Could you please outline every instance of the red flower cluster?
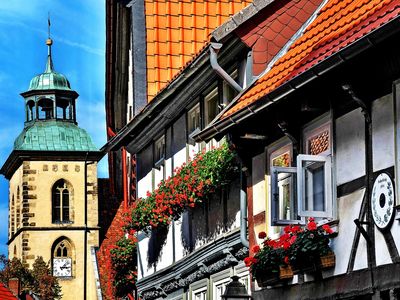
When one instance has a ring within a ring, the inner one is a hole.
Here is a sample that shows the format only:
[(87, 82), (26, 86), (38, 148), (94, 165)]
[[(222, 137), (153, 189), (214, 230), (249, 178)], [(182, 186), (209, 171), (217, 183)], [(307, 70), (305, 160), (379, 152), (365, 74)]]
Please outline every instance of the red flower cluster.
[(152, 192), (148, 192), (146, 199), (139, 199), (134, 205), (131, 214), (130, 227), (138, 231), (157, 227), (162, 225), (166, 226), (173, 220), (178, 218), (186, 208), (192, 208), (206, 197), (212, 193), (224, 183), (230, 180), (235, 168), (234, 155), (229, 149), (227, 145), (224, 145), (219, 148), (206, 152), (202, 152), (197, 154), (194, 159), (174, 170), (175, 175), (171, 176), (160, 182), (157, 189)]

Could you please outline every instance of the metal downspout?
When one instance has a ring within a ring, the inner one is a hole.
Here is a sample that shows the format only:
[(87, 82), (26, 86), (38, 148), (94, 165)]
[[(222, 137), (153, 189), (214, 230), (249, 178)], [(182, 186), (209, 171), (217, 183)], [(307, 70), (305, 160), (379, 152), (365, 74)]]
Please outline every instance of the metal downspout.
[(242, 162), (240, 165), (240, 238), (242, 245), (248, 248), (249, 248), (249, 242), (247, 238), (247, 194), (245, 189), (243, 177), (245, 176), (243, 171), (242, 168)]
[(210, 59), (211, 67), (215, 70), (217, 74), (223, 78), (230, 86), (236, 90), (236, 91), (240, 92), (244, 89), (231, 77), (230, 77), (228, 73), (224, 70), (222, 68), (218, 63), (217, 58), (217, 54), (221, 48), (223, 44), (219, 43), (212, 42), (210, 48)]

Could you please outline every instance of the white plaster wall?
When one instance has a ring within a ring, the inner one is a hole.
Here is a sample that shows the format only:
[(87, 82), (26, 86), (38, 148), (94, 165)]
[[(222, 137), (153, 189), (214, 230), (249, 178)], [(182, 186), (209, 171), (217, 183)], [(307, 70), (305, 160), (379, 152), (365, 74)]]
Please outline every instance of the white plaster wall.
[(152, 267), (148, 268), (147, 255), (148, 249), (149, 237), (143, 235), (142, 239), (139, 239), (138, 246), (138, 251), (141, 255), (138, 255), (138, 280), (139, 280), (144, 277), (148, 276), (154, 273), (154, 268)]
[(154, 174), (154, 188), (157, 189), (159, 184), (164, 178), (164, 166), (160, 166), (160, 168), (158, 169), (154, 168), (153, 170)]
[(372, 102), (372, 130), (373, 152), (373, 171), (376, 171), (390, 167), (394, 165), (394, 127), (393, 104), (393, 96), (390, 94)]
[(182, 164), (187, 162), (186, 151), (186, 147), (185, 147), (176, 152), (173, 157), (174, 163), (174, 168), (179, 167), (182, 165)]
[(187, 145), (188, 153), (188, 157), (191, 159), (193, 159), (196, 154), (200, 151), (200, 145), (201, 144), (197, 143), (194, 145), (189, 144)]
[(398, 250), (399, 252), (400, 250), (400, 239), (398, 238), (400, 235), (400, 223), (399, 221), (395, 219), (391, 228), (391, 232), (396, 246)]
[(169, 178), (167, 177), (172, 176), (172, 158), (168, 158), (170, 159), (166, 159), (164, 163), (165, 173), (165, 178)]
[(339, 224), (338, 229), (338, 236), (332, 240), (332, 247), (336, 255), (336, 264), (334, 274), (342, 274), (346, 272), (355, 233), (356, 227), (353, 221), (354, 219), (358, 218), (360, 210), (362, 199), (363, 199), (365, 190), (363, 189), (342, 197), (338, 199)]
[(376, 226), (374, 226), (375, 230), (375, 247), (376, 263), (378, 266), (381, 265), (392, 263), (392, 261), (384, 238), (382, 234)]
[[(361, 235), (359, 243), (357, 250), (356, 256), (354, 264), (354, 270), (364, 269), (368, 267), (367, 254), (367, 250), (366, 252), (367, 246), (366, 241), (363, 237), (362, 235)], [(364, 227), (366, 230), (365, 226)]]
[(175, 238), (175, 257), (176, 261), (177, 261), (183, 258), (185, 254), (184, 247), (182, 241), (182, 215), (178, 220), (174, 222)]
[(137, 182), (137, 192), (138, 198), (145, 198), (147, 193), (147, 191), (152, 191), (152, 171), (150, 171), (147, 175)]
[(337, 186), (365, 175), (365, 134), (364, 117), (361, 112), (361, 109), (356, 109), (337, 119), (335, 123), (336, 127), (336, 176)]
[[(395, 139), (395, 162), (396, 160), (395, 167), (395, 175), (396, 181), (395, 186), (399, 187), (400, 185), (400, 80), (395, 81), (395, 93), (396, 97), (395, 102), (395, 116), (396, 114), (395, 121), (395, 134), (396, 132)], [(396, 204), (399, 205), (400, 201), (400, 194), (399, 189), (396, 189)]]
[(265, 161), (265, 153), (262, 153), (252, 158), (252, 172), (253, 194), (253, 215), (257, 215), (258, 213), (265, 212), (266, 208), (266, 204), (265, 169), (266, 162)]
[(167, 237), (166, 242), (162, 248), (160, 255), (160, 257), (157, 264), (156, 269), (158, 271), (162, 269), (167, 267), (173, 263), (173, 246), (174, 248), (173, 239), (173, 229), (171, 224), (169, 228)]

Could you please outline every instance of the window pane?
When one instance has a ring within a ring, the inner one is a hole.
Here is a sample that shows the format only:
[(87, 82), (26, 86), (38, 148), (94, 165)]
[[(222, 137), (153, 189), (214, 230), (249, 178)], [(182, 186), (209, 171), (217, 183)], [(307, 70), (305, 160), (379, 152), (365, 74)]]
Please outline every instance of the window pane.
[(165, 157), (164, 152), (165, 154), (165, 142), (164, 135), (163, 137), (156, 141), (155, 144), (155, 152), (154, 154), (155, 162), (161, 161), (160, 160)]
[(218, 101), (219, 103), (217, 88), (205, 97), (205, 117), (206, 125), (207, 125), (214, 119), (218, 112)]
[(305, 210), (321, 211), (325, 211), (325, 190), (324, 167), (324, 162), (305, 162), (304, 170), (305, 186), (305, 202), (304, 204)]
[(60, 191), (57, 189), (56, 189), (53, 195), (53, 222), (60, 221), (60, 212), (61, 206), (60, 201)]
[(62, 220), (65, 221), (69, 221), (69, 194), (68, 190), (64, 189), (62, 195), (63, 195), (62, 202), (63, 207), (62, 208)]
[(294, 201), (295, 197), (295, 190), (294, 186), (296, 174), (290, 173), (278, 173), (278, 180), (279, 214), (279, 220), (293, 220), (297, 218), (295, 211), (295, 205)]
[(200, 105), (196, 105), (195, 107), (188, 112), (188, 132), (189, 134), (193, 132), (196, 128), (199, 128), (200, 130)]
[(56, 256), (59, 257), (63, 256), (62, 255), (61, 247), (58, 247), (56, 252)]

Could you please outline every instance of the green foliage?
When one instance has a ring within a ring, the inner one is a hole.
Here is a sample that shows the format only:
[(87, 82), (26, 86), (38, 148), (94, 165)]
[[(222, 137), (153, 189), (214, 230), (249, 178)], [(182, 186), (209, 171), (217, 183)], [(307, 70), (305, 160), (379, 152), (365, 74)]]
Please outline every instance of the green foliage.
[(149, 191), (145, 199), (138, 199), (131, 210), (131, 220), (128, 227), (138, 231), (141, 230), (149, 231), (158, 226), (167, 226), (173, 220), (178, 219), (184, 210), (190, 207), (194, 207), (196, 203), (200, 203), (222, 186), (230, 182), (237, 169), (234, 153), (225, 145), (207, 152), (204, 151), (195, 155), (194, 159), (174, 170), (175, 175), (164, 180), (159, 184), (158, 188), (151, 193)]
[(111, 257), (112, 267), (114, 271), (114, 279), (113, 283), (115, 287), (116, 296), (121, 297), (125, 296), (134, 290), (137, 274), (134, 270), (134, 266), (136, 266), (136, 240), (133, 233), (130, 238), (125, 236), (120, 239), (117, 243), (115, 248), (111, 249)]
[(309, 264), (318, 261), (319, 257), (329, 254), (332, 251), (329, 245), (330, 239), (332, 232), (331, 228), (327, 224), (321, 227), (317, 227), (313, 219), (307, 224), (305, 229), (297, 233), (297, 237), (295, 241), (290, 249), (289, 254), (290, 263), (296, 267)]
[(58, 279), (51, 275), (51, 270), (48, 264), (44, 262), (42, 257), (37, 257), (33, 265), (33, 269), (31, 270), (26, 267), (19, 259), (15, 258), (8, 260), (4, 255), (0, 255), (0, 262), (1, 266), (0, 275), (0, 281), (7, 286), (9, 281), (12, 278), (19, 278), (21, 285), (21, 292), (33, 292), (44, 300), (57, 299), (61, 299), (61, 289), (58, 283)]

